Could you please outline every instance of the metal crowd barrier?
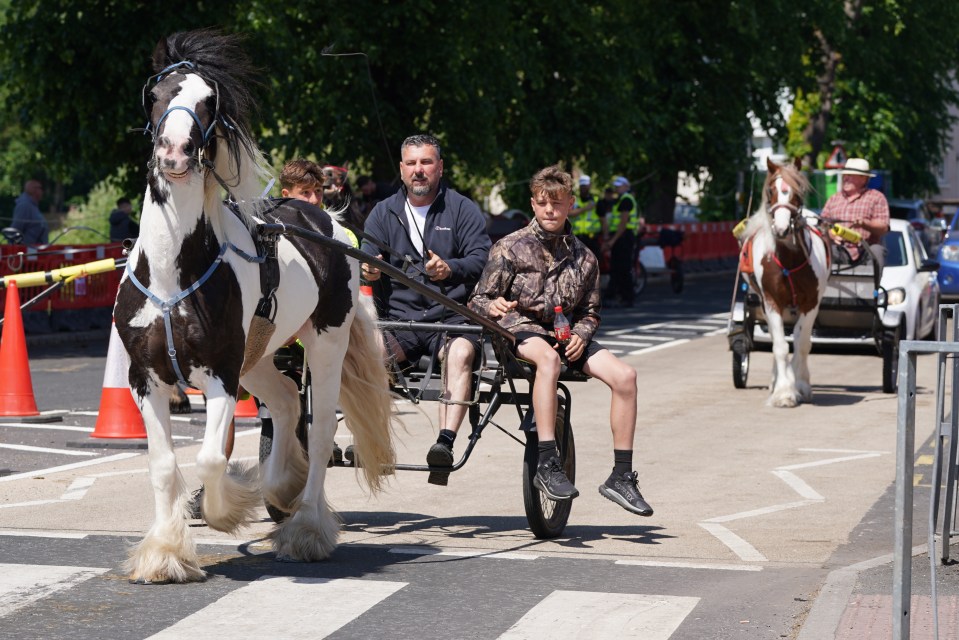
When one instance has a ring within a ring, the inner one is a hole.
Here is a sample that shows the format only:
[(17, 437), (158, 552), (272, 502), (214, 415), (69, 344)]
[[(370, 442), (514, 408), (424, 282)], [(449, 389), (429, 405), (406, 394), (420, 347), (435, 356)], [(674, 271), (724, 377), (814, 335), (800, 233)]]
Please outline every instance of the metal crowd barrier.
[[(939, 639), (936, 546), (936, 532), (940, 502), (939, 497), (943, 490), (943, 470), (946, 469), (944, 508), (940, 538), (942, 543), (941, 562), (949, 561), (957, 483), (957, 441), (959, 434), (959, 325), (955, 320), (959, 311), (959, 304), (940, 305), (938, 323), (939, 342), (901, 341), (899, 347), (897, 440), (897, 461), (895, 495), (895, 539), (893, 577), (893, 640), (908, 640), (910, 636), (912, 581), (913, 485), (915, 458), (915, 420), (917, 356), (922, 353), (937, 353), (936, 420), (935, 448), (928, 520), (927, 546), (931, 575), (931, 601), (935, 638)], [(950, 318), (954, 319), (950, 333), (947, 326)], [(947, 377), (951, 383), (948, 394), (946, 390)]]

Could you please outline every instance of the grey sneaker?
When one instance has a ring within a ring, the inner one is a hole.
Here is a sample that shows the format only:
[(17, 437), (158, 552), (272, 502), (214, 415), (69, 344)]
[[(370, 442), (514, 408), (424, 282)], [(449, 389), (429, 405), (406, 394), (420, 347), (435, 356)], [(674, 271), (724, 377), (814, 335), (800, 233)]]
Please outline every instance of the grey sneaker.
[(188, 516), (192, 519), (201, 519), (202, 517), (201, 505), (204, 491), (204, 487), (202, 486), (193, 492), (189, 501), (188, 500), (187, 508)]
[(562, 469), (559, 458), (554, 456), (538, 465), (533, 481), (534, 486), (549, 498), (555, 501), (569, 500), (578, 496), (579, 492), (567, 477)]
[(612, 475), (604, 484), (599, 486), (599, 493), (608, 499), (618, 504), (626, 510), (638, 515), (648, 517), (653, 515), (653, 509), (645, 500), (639, 490), (636, 471), (624, 473), (620, 475)]

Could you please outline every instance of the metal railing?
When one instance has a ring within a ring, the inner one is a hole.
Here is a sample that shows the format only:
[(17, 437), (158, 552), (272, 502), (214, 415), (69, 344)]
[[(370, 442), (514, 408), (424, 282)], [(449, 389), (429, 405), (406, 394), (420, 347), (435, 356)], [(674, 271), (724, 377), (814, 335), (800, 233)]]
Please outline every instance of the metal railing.
[[(910, 636), (912, 572), (913, 495), (914, 490), (916, 381), (918, 354), (937, 353), (935, 448), (928, 520), (927, 549), (930, 563), (931, 599), (935, 638), (939, 639), (936, 544), (936, 531), (941, 494), (943, 490), (943, 469), (947, 470), (941, 535), (942, 547), (941, 562), (948, 562), (954, 515), (957, 475), (956, 453), (959, 435), (959, 322), (954, 321), (959, 313), (959, 304), (940, 305), (938, 321), (939, 342), (901, 341), (899, 347), (897, 440), (897, 460), (895, 494), (895, 539), (893, 577), (893, 640), (908, 640)], [(947, 379), (951, 380), (950, 391), (946, 392)], [(954, 319), (950, 333), (948, 326), (950, 318)]]

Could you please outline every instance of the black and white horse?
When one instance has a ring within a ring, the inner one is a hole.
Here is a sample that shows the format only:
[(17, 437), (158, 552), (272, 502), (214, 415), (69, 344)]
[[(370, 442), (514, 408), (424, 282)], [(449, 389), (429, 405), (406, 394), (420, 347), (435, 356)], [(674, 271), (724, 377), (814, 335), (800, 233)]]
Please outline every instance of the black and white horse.
[[(337, 543), (339, 524), (324, 495), (326, 464), (333, 450), (337, 402), (344, 412), (369, 486), (377, 490), (394, 465), (388, 376), (377, 344), (378, 332), (369, 307), (359, 303), (359, 264), (341, 253), (294, 238), (280, 237), (272, 260), (251, 232), (257, 221), (292, 223), (348, 244), (348, 237), (338, 222), (322, 210), (300, 201), (277, 202), (261, 199), (270, 173), (249, 132), (250, 86), (257, 80), (235, 37), (205, 30), (174, 34), (158, 44), (153, 56), (154, 75), (143, 89), (153, 143), (139, 239), (132, 249), (115, 305), (115, 324), (131, 360), (129, 383), (148, 430), (150, 478), (155, 494), (155, 523), (127, 561), (131, 579), (138, 582), (181, 582), (204, 579), (186, 521), (187, 493), (171, 443), (169, 398), (179, 380), (203, 391), (207, 399), (206, 431), (195, 465), (205, 489), (201, 512), (209, 526), (230, 533), (250, 521), (263, 498), (292, 515), (271, 533), (278, 559), (313, 562), (328, 557)], [(241, 385), (268, 405), (274, 421), (273, 448), (259, 473), (227, 462), (228, 431)], [(272, 352), (296, 338), (303, 343), (312, 374), (313, 423), (306, 458), (293, 434), (300, 410), (296, 385), (273, 366)], [(265, 277), (261, 285), (261, 271), (273, 269), (279, 278)], [(224, 195), (236, 204), (224, 206)]]

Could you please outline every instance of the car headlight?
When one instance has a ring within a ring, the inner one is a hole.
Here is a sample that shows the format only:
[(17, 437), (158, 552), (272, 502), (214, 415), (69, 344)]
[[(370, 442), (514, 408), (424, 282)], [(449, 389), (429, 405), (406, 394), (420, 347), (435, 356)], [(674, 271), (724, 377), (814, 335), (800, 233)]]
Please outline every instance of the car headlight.
[(959, 262), (959, 245), (953, 245), (943, 245), (940, 250), (940, 260), (944, 262)]
[(893, 306), (905, 303), (906, 293), (904, 288), (894, 288), (887, 291), (886, 304), (890, 306)]

